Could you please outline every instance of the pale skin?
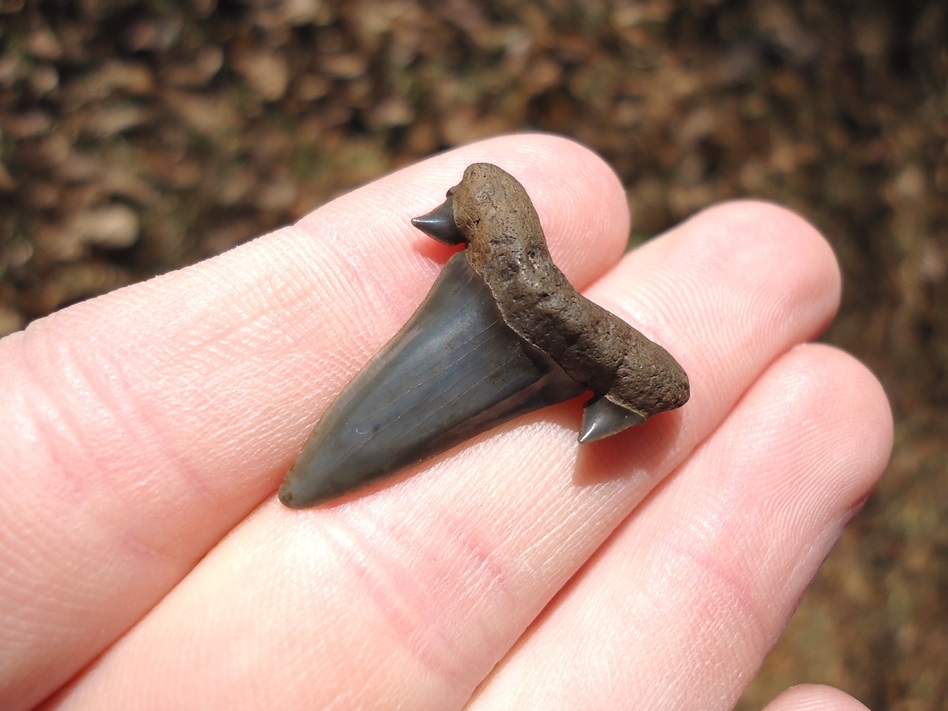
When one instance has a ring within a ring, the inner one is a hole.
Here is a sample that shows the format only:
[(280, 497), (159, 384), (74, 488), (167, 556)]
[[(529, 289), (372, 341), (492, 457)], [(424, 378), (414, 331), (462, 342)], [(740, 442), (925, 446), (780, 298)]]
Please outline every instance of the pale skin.
[[(378, 180), (315, 211), (299, 223), (200, 264), (62, 311), (0, 342), (0, 482), (0, 704), (3, 709), (200, 708), (730, 709), (772, 646), (829, 549), (884, 469), (891, 448), (892, 420), (883, 389), (863, 365), (839, 350), (811, 343), (834, 316), (840, 293), (839, 269), (825, 240), (801, 218), (776, 206), (746, 201), (713, 207), (624, 257), (629, 213), (620, 183), (601, 160), (575, 143), (549, 136), (515, 136), (470, 145)], [(523, 182), (541, 217), (554, 259), (577, 288), (667, 348), (689, 373), (693, 395), (686, 407), (602, 442), (581, 447), (575, 442), (581, 403), (573, 401), (514, 421), (381, 485), (329, 506), (303, 511), (285, 509), (273, 493), (320, 414), (357, 370), (410, 317), (450, 252), (411, 227), (475, 161), (495, 162)], [(792, 689), (769, 704), (768, 711), (865, 708), (839, 690), (812, 686)]]

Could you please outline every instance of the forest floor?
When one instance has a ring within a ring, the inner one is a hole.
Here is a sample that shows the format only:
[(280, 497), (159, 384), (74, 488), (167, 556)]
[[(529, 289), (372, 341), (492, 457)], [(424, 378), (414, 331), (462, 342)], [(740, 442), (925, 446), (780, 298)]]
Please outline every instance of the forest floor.
[(896, 415), (896, 450), (882, 484), (850, 526), (740, 707), (758, 708), (784, 686), (804, 680), (835, 683), (875, 709), (939, 710), (948, 696), (948, 223), (948, 4), (939, 1), (802, 3), (784, 0), (720, 3), (711, 0), (577, 3), (452, 0), (440, 3), (298, 0), (245, 3), (206, 0), (185, 4), (110, 0), (46, 3), (0, 0), (0, 336), (76, 301), (200, 260), (296, 219), (341, 192), (438, 150), (496, 133), (532, 129), (566, 134), (592, 147), (613, 165), (626, 187), (635, 222), (632, 245), (661, 232), (714, 201), (738, 197), (770, 198), (802, 213), (828, 236), (840, 260), (845, 282), (842, 310), (824, 339), (859, 356), (882, 379)]

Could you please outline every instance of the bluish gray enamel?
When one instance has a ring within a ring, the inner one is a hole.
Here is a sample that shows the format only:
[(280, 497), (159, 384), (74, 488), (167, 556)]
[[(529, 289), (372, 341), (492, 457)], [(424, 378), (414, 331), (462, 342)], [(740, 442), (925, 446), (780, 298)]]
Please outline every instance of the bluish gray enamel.
[(520, 414), (575, 397), (586, 390), (544, 354), (525, 342), (504, 324), (490, 291), (470, 266), (462, 252), (451, 257), (423, 304), (399, 333), (348, 386), (327, 411), (280, 489), (280, 501), (294, 509), (312, 506), (367, 485), (428, 458)]

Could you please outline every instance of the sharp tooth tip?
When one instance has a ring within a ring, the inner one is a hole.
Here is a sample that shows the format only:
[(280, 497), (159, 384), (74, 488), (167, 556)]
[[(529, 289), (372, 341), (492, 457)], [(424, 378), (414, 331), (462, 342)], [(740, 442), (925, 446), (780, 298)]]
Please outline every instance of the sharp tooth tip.
[(594, 400), (585, 406), (578, 441), (582, 444), (594, 442), (614, 435), (630, 427), (644, 423), (646, 418), (640, 414), (613, 403), (602, 396)]
[(417, 217), (411, 219), (411, 223), (417, 228), (429, 234), (433, 233), (442, 233), (447, 231), (454, 226), (442, 217), (435, 215), (425, 215)]
[(424, 215), (410, 219), (411, 223), (418, 229), (433, 238), (446, 244), (453, 245), (460, 244), (464, 240), (454, 220), (453, 204), (450, 198), (434, 210)]
[(282, 488), (278, 494), (279, 501), (288, 508), (296, 510), (300, 510), (314, 507), (319, 505), (336, 497), (329, 496), (313, 497), (303, 497), (295, 495), (291, 492), (286, 492)]
[(300, 508), (300, 507), (296, 500), (292, 487), (285, 483), (279, 488), (278, 497), (282, 504), (287, 507), (293, 509)]
[(285, 480), (278, 491), (278, 497), (282, 504), (291, 509), (301, 509), (310, 508), (332, 498), (310, 490), (297, 481)]

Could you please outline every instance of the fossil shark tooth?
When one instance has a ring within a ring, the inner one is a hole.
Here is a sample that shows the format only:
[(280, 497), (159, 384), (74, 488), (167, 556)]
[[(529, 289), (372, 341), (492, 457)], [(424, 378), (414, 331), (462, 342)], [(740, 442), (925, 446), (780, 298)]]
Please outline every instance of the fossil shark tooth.
[(324, 415), (280, 488), (280, 501), (293, 508), (313, 506), (358, 489), (403, 470), (514, 417), (592, 391), (593, 397), (585, 404), (579, 442), (593, 442), (644, 422), (654, 414), (682, 406), (689, 398), (689, 381), (683, 369), (665, 349), (646, 338), (624, 321), (581, 296), (552, 262), (536, 211), (522, 186), (508, 173), (488, 163), (469, 165), (460, 184), (448, 191), (447, 200), (435, 210), (411, 221), (422, 231), (445, 244), (466, 244), (466, 249), (450, 258), (428, 295), (411, 319), (351, 382)]

